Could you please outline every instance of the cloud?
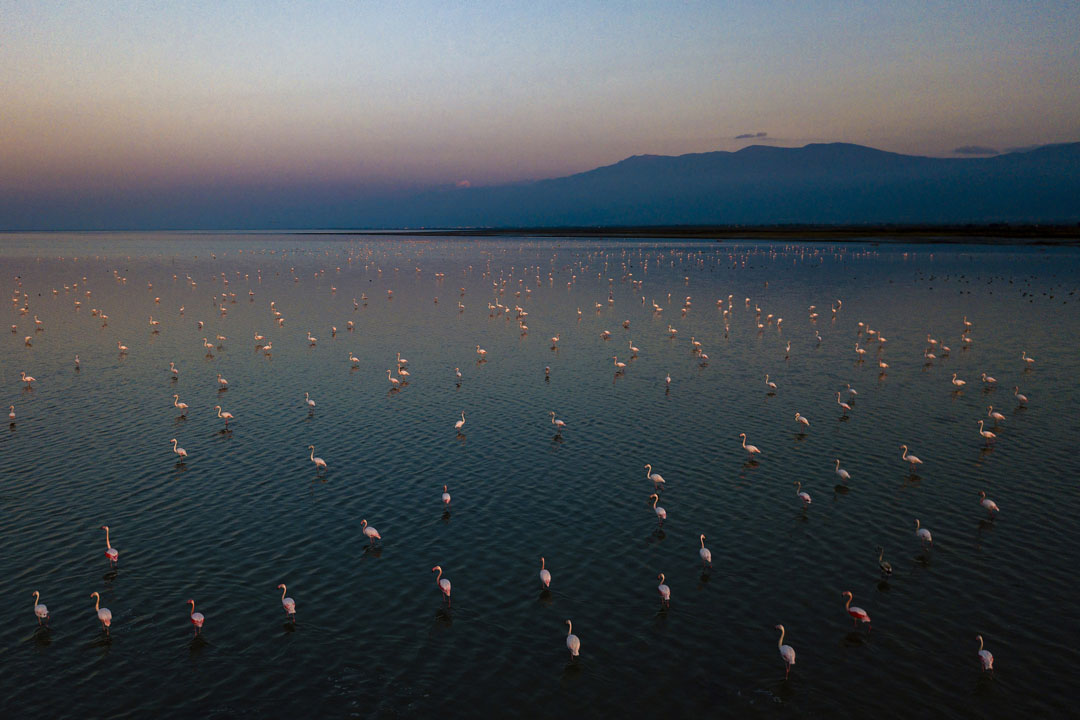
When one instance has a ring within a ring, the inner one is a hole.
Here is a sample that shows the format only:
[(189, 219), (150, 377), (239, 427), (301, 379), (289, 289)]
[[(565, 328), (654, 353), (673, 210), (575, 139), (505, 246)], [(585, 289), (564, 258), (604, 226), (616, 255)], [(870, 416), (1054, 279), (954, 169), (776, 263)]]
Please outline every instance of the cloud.
[(756, 133), (746, 133), (735, 136), (735, 139), (748, 139), (763, 138), (767, 137), (767, 132), (758, 132)]
[(966, 145), (954, 149), (952, 153), (963, 155), (996, 155), (1000, 153), (995, 149), (984, 146), (972, 145)]

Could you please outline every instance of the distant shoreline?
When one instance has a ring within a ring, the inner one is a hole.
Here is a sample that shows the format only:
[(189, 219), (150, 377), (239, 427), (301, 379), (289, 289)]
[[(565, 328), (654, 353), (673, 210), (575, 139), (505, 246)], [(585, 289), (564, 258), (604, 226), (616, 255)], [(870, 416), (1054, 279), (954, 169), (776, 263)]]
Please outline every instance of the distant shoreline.
[(1050, 245), (1080, 245), (1080, 225), (1019, 225), (991, 224), (987, 225), (857, 225), (834, 226), (822, 225), (738, 226), (649, 226), (476, 228), (321, 231), (299, 232), (295, 234), (394, 235), (437, 237), (509, 237), (513, 236), (597, 238), (610, 237), (670, 239), (702, 239), (729, 240), (736, 239), (769, 240), (850, 241), (878, 240), (883, 242), (1013, 244)]

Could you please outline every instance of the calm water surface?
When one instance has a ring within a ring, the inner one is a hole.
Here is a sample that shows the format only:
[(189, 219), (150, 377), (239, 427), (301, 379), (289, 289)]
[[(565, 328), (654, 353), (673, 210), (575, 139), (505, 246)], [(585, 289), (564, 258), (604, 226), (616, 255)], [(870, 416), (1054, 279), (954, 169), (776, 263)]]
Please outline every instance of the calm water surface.
[[(0, 272), (8, 292), (0, 350), (2, 405), (15, 404), (17, 421), (0, 432), (0, 645), (5, 716), (217, 717), (519, 714), (789, 716), (1061, 716), (1069, 711), (1079, 656), (1075, 612), (1080, 463), (1076, 455), (1080, 251), (1067, 249), (856, 244), (666, 243), (613, 240), (456, 240), (319, 236), (11, 235), (0, 238)], [(666, 524), (658, 530), (644, 463), (665, 477)], [(873, 618), (873, 632), (853, 629), (840, 596), (847, 589)], [(407, 385), (392, 392), (385, 374), (398, 352), (409, 360)], [(1005, 415), (989, 448), (977, 430), (991, 404)], [(776, 647), (778, 622), (798, 655), (789, 680)], [(430, 569), (440, 563), (453, 584), (453, 608), (444, 607)], [(112, 639), (105, 639), (93, 613), (94, 590), (113, 613)], [(287, 623), (275, 587), (284, 581), (297, 604), (297, 623)], [(568, 617), (582, 643), (581, 657), (571, 663), (564, 642)], [(52, 611), (51, 630), (37, 629), (33, 590)], [(884, 334), (885, 375), (862, 323)], [(103, 555), (105, 523), (121, 556), (115, 573)], [(996, 659), (994, 674), (980, 672), (976, 633)], [(846, 419), (835, 401), (848, 382), (859, 392)], [(902, 442), (925, 461), (914, 476), (899, 458)], [(188, 619), (188, 597), (207, 618), (198, 640)], [(952, 350), (926, 365), (927, 333)], [(914, 535), (916, 517), (934, 534), (933, 548), (924, 550)], [(661, 608), (656, 588), (660, 571), (673, 591), (670, 609)], [(1002, 507), (993, 523), (978, 502), (981, 489)], [(876, 562), (879, 544), (896, 571), (883, 581)], [(714, 557), (710, 572), (697, 557), (701, 532)], [(360, 531), (363, 518), (383, 534), (373, 548)], [(549, 594), (538, 583), (541, 555), (553, 577)], [(764, 451), (748, 464), (738, 433)], [(309, 443), (330, 467), (321, 475), (309, 460)], [(836, 457), (852, 476), (844, 488), (833, 471)], [(814, 500), (806, 509), (795, 496), (796, 479)], [(255, 348), (256, 332), (273, 342), (270, 356)], [(967, 350), (961, 340), (964, 315), (974, 324)], [(214, 405), (236, 416), (226, 433)], [(552, 409), (568, 426), (559, 436), (549, 421)], [(444, 483), (454, 498), (448, 513), (439, 501)], [(1031, 400), (1023, 409), (1011, 394), (1016, 384)], [(190, 406), (186, 419), (173, 407), (173, 393)], [(227, 337), (208, 355), (201, 338)], [(38, 378), (32, 391), (19, 382), (20, 370)], [(702, 343), (708, 363), (692, 353), (691, 336)], [(178, 466), (171, 438), (190, 453)], [(996, 390), (982, 386), (982, 371), (999, 379)], [(812, 421), (800, 435), (795, 411)], [(522, 334), (513, 307), (527, 311)], [(859, 364), (854, 343), (870, 348)], [(612, 355), (629, 366), (618, 376)], [(954, 392), (953, 372), (968, 384)]]

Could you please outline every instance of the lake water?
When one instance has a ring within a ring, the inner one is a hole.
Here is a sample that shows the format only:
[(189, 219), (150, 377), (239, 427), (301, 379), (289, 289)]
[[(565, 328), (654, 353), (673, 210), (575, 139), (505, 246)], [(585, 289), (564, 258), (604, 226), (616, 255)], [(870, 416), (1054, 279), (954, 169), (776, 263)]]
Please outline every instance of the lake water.
[[(1080, 462), (1076, 454), (1080, 250), (1064, 248), (848, 243), (681, 242), (190, 234), (37, 234), (0, 236), (0, 273), (8, 293), (0, 343), (0, 400), (18, 416), (0, 435), (0, 643), (4, 716), (237, 717), (557, 715), (741, 716), (1060, 716), (1070, 712), (1080, 654), (1075, 614)], [(848, 589), (872, 617), (872, 631), (853, 628), (840, 594)], [(658, 529), (645, 462), (667, 479), (660, 496), (668, 520)], [(988, 447), (978, 430), (990, 404), (1005, 416)], [(788, 680), (777, 647), (779, 622), (798, 657)], [(439, 563), (452, 583), (452, 607), (445, 606), (430, 569)], [(32, 610), (35, 589), (52, 612), (50, 629), (39, 629)], [(91, 593), (114, 613), (110, 639), (100, 630)], [(385, 372), (408, 358), (407, 384), (393, 392)], [(996, 658), (992, 675), (979, 669), (977, 633)], [(849, 382), (859, 392), (845, 418), (835, 397)], [(582, 642), (576, 662), (565, 649), (566, 618)], [(190, 597), (207, 619), (198, 640), (188, 619)], [(279, 582), (297, 602), (295, 626), (281, 609)], [(104, 557), (106, 523), (120, 555), (116, 572)], [(952, 350), (927, 365), (927, 334)], [(902, 443), (925, 462), (914, 475), (900, 457)], [(1002, 507), (992, 522), (978, 501), (981, 490)], [(714, 563), (704, 572), (697, 552), (702, 532)], [(657, 574), (672, 588), (670, 608), (660, 607)], [(934, 534), (930, 549), (915, 537), (915, 517)], [(879, 544), (895, 571), (884, 581), (877, 566)], [(360, 529), (364, 518), (383, 535), (372, 547)], [(541, 555), (553, 577), (549, 593), (538, 581)], [(748, 464), (739, 433), (763, 452)], [(796, 479), (814, 500), (805, 509), (794, 493)], [(309, 458), (312, 443), (329, 468), (319, 473)], [(254, 346), (257, 332), (273, 343), (270, 356)], [(845, 489), (834, 471), (836, 458), (851, 475)], [(214, 405), (236, 416), (226, 433)], [(881, 354), (862, 322), (886, 338)], [(454, 499), (446, 513), (440, 499), (444, 483)], [(171, 438), (190, 455), (178, 465)], [(180, 418), (172, 394), (191, 407)], [(549, 410), (567, 423), (557, 434)], [(21, 370), (38, 379), (24, 390)], [(796, 411), (812, 422), (801, 434)], [(1013, 385), (1030, 399), (1020, 408)]]

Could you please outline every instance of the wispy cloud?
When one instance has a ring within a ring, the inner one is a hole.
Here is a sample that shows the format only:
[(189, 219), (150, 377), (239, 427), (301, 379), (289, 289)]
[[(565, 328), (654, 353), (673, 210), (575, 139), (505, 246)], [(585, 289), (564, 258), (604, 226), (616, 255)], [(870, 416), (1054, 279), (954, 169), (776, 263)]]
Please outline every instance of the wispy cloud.
[(757, 132), (755, 133), (746, 133), (735, 136), (735, 140), (748, 139), (758, 139), (767, 137), (767, 132)]
[(999, 154), (998, 150), (984, 146), (974, 145), (966, 145), (954, 149), (952, 153), (963, 155), (995, 155)]

